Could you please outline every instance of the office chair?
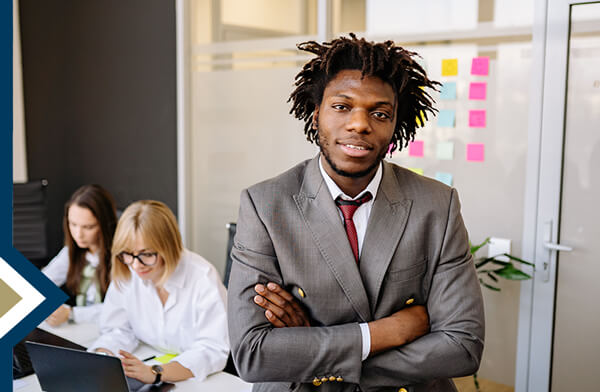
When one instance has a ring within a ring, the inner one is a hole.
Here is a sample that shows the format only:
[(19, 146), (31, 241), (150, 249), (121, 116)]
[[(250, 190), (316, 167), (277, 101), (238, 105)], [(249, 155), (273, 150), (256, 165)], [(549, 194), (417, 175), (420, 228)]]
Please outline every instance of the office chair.
[(48, 260), (47, 233), (47, 213), (46, 190), (48, 183), (47, 179), (43, 179), (24, 183), (13, 183), (13, 246), (26, 258), (39, 268), (45, 265)]

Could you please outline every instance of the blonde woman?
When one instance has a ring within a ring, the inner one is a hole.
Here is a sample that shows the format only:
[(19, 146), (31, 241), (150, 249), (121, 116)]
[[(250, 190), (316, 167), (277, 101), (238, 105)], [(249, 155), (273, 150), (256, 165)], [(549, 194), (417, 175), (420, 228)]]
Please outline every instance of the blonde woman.
[[(88, 350), (120, 356), (126, 375), (148, 384), (163, 381), (175, 382), (194, 377), (201, 380), (211, 373), (224, 369), (229, 349), (226, 315), (226, 291), (215, 268), (201, 256), (183, 248), (180, 234), (174, 215), (166, 205), (157, 201), (146, 200), (133, 203), (123, 212), (116, 229), (112, 250), (113, 257), (112, 280), (106, 295), (100, 321), (100, 337)], [(178, 354), (173, 360), (164, 366), (149, 366), (131, 354), (140, 341), (145, 343), (166, 354)]]

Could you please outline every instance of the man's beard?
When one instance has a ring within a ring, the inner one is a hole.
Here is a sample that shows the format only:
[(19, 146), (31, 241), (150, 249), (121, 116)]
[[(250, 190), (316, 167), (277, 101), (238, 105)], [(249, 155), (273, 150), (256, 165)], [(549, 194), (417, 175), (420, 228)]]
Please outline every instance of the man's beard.
[(344, 177), (353, 178), (358, 178), (363, 177), (371, 173), (381, 162), (384, 159), (387, 152), (387, 148), (383, 150), (378, 158), (366, 169), (362, 171), (353, 173), (348, 172), (336, 166), (337, 165), (333, 162), (328, 153), (321, 145), (319, 138), (320, 138), (320, 133), (317, 133), (317, 144), (320, 148), (321, 153), (322, 153), (329, 165), (333, 170), (337, 174)]

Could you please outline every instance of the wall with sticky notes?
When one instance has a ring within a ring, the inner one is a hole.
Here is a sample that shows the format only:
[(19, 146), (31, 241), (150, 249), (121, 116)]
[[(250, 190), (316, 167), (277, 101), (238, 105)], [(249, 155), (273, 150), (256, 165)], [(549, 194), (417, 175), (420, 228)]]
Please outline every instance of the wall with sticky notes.
[[(431, 92), (439, 111), (436, 116), (427, 120), (422, 128), (418, 129), (415, 139), (406, 149), (393, 154), (390, 160), (424, 176), (432, 178), (458, 190), (465, 222), (473, 243), (481, 242), (486, 236), (492, 235), (513, 240), (515, 254), (519, 254), (524, 210), (525, 166), (527, 143), (528, 103), (530, 71), (530, 46), (524, 43), (498, 44), (484, 51), (476, 45), (455, 44), (446, 46), (410, 48), (423, 56), (428, 75), (442, 84), (439, 92)], [(516, 350), (516, 321), (509, 324), (489, 323), (484, 356), (479, 375), (507, 385), (513, 385)], [(484, 293), (489, 314), (495, 314), (493, 308), (507, 308), (502, 311), (507, 320), (517, 318), (519, 290), (517, 286), (503, 289), (502, 297), (487, 298), (489, 293)]]

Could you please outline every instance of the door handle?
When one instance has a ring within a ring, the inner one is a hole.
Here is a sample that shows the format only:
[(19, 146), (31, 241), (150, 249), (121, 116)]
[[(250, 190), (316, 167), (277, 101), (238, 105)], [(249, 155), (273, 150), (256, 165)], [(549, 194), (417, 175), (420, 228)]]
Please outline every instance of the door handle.
[(554, 243), (550, 242), (544, 242), (544, 247), (547, 249), (557, 251), (564, 251), (569, 252), (573, 250), (573, 248), (568, 246)]
[(549, 251), (545, 256), (547, 261), (542, 261), (540, 266), (541, 278), (543, 282), (548, 282), (550, 278), (551, 263), (554, 257), (557, 257), (552, 252), (562, 251), (569, 252), (573, 250), (572, 247), (552, 242), (553, 224), (553, 220), (548, 220), (544, 222), (543, 233), (543, 247)]

